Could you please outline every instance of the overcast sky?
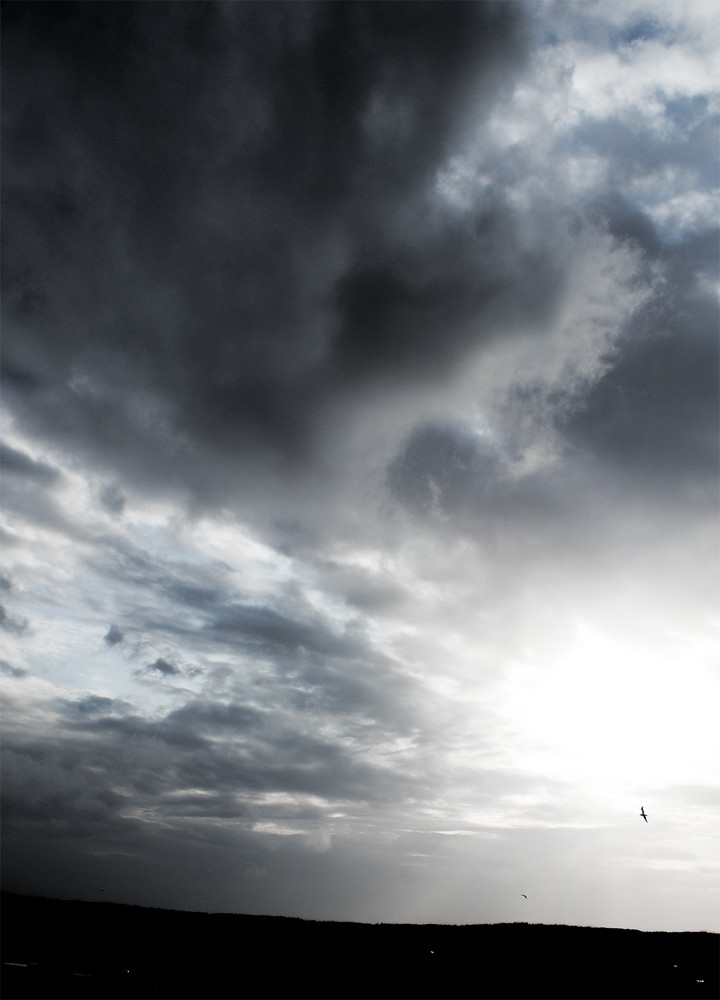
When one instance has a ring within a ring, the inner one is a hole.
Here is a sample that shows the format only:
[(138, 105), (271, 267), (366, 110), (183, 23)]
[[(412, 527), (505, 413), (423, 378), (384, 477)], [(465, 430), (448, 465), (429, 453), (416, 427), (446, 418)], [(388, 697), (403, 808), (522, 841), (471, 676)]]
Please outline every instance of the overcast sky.
[(720, 738), (718, 734), (718, 14), (713, 2), (615, 3), (9, 3), (3, 15), (3, 448), (2, 541), (4, 888), (34, 894), (159, 906), (379, 922), (541, 922), (717, 932)]

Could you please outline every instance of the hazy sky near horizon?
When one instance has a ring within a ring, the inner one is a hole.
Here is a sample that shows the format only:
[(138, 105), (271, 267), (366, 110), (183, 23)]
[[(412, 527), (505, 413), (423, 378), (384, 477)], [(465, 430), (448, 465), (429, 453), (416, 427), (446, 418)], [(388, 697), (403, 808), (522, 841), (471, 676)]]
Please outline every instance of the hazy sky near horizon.
[(2, 675), (4, 888), (28, 893), (169, 907), (367, 921), (486, 922), (517, 920), (678, 930), (719, 930), (718, 539), (718, 13), (713, 2), (615, 3), (7, 3), (3, 13)]

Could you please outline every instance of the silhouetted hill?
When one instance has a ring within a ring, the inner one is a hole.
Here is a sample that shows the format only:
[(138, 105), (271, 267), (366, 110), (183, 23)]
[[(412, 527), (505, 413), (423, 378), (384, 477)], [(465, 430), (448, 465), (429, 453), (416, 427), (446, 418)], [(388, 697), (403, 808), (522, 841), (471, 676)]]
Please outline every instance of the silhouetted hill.
[(5, 1000), (24, 998), (204, 998), (467, 998), (643, 998), (681, 1000), (718, 997), (720, 934), (645, 932), (618, 929), (524, 924), (458, 925), (410, 925), (327, 922), (278, 917), (172, 911), (123, 905), (52, 900), (2, 893), (2, 995)]

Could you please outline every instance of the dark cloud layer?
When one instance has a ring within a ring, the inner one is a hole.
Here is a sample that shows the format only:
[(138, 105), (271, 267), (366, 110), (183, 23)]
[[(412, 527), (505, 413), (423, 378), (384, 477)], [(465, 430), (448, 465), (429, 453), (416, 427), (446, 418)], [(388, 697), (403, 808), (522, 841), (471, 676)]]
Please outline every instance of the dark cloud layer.
[(719, 470), (717, 438), (720, 392), (720, 315), (716, 293), (702, 279), (718, 273), (719, 232), (718, 227), (704, 228), (679, 242), (663, 242), (646, 216), (616, 200), (606, 215), (614, 237), (632, 242), (657, 262), (662, 276), (655, 292), (630, 317), (614, 345), (607, 371), (587, 392), (570, 414), (559, 414), (559, 423), (571, 446), (633, 478), (637, 490), (658, 488), (702, 499), (702, 505), (716, 505)]
[[(267, 464), (285, 475), (326, 452), (336, 463), (348, 420), (381, 393), (437, 384), (458, 370), (477, 346), (515, 328), (546, 322), (561, 302), (572, 240), (563, 221), (521, 214), (504, 192), (501, 177), (460, 217), (436, 196), (436, 174), (523, 69), (531, 36), (521, 4), (122, 5), (8, 5), (5, 32), (4, 290), (6, 399), (25, 425), (148, 489), (188, 488), (203, 497), (241, 495)], [(649, 219), (612, 186), (587, 206), (587, 219), (662, 267), (670, 290), (656, 294), (634, 320), (570, 429), (573, 444), (627, 457), (633, 449), (652, 465), (709, 462), (712, 443), (698, 441), (697, 427), (708, 425), (715, 399), (716, 306), (694, 287), (695, 273), (679, 274), (693, 258), (707, 274), (717, 241), (714, 229), (688, 238), (683, 246), (665, 244)], [(667, 101), (675, 131), (659, 149), (654, 131), (623, 137), (621, 123), (588, 119), (575, 129), (573, 141), (635, 174), (694, 155), (710, 134), (706, 104)], [(105, 507), (121, 516), (126, 498), (117, 482), (100, 492)], [(35, 464), (31, 474), (49, 484), (51, 471)]]
[(22, 452), (0, 443), (0, 460), (5, 474), (34, 480), (39, 485), (50, 484), (56, 480), (59, 474), (57, 470), (42, 462), (35, 461)]
[(444, 217), (432, 198), (434, 176), (472, 112), (474, 122), (524, 59), (523, 8), (508, 4), (358, 4), (318, 5), (121, 4), (8, 6), (5, 31), (6, 104), (4, 198), (6, 344), (4, 354), (9, 400), (37, 430), (122, 466), (143, 463), (143, 474), (184, 481), (194, 448), (264, 448), (293, 461), (327, 428), (320, 416), (333, 404), (381, 379), (434, 378), (456, 363), (470, 341), (487, 335), (494, 313), (534, 311), (552, 298), (553, 275), (546, 257), (532, 252), (524, 261), (512, 249), (516, 222), (502, 200), (484, 209), (474, 230)]
[[(88, 830), (80, 831), (89, 815), (99, 824), (128, 823), (128, 815), (141, 816), (145, 810), (185, 819), (202, 813), (205, 817), (245, 817), (247, 830), (261, 819), (292, 822), (308, 807), (304, 800), (290, 797), (316, 794), (338, 801), (395, 802), (416, 794), (417, 776), (392, 774), (380, 765), (375, 767), (334, 739), (302, 730), (302, 718), (280, 717), (242, 705), (196, 701), (151, 722), (132, 713), (126, 702), (92, 696), (64, 706), (54, 735), (45, 739), (8, 736), (5, 745), (3, 812), (9, 828), (16, 828), (20, 819), (32, 824), (52, 814), (55, 829), (87, 837)], [(262, 805), (263, 795), (288, 794), (275, 808)]]

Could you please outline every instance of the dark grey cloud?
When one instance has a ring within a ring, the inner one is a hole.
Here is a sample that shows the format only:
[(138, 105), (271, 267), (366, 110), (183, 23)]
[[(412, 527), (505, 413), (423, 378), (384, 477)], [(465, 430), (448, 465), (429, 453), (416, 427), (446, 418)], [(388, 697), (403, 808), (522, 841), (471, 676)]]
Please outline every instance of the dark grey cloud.
[[(465, 423), (421, 425), (415, 428), (387, 468), (387, 486), (403, 508), (424, 523), (442, 530), (472, 538), (481, 530), (485, 540), (495, 539), (498, 532), (515, 531), (520, 538), (530, 526), (549, 544), (572, 545), (585, 532), (584, 521), (588, 510), (596, 506), (596, 497), (590, 484), (571, 466), (556, 463), (549, 469), (518, 471), (513, 464), (523, 455), (510, 432), (505, 439), (490, 444), (487, 439)], [(531, 410), (533, 404), (532, 391), (524, 390), (520, 405)], [(537, 402), (538, 410), (545, 404)]]
[(180, 674), (181, 670), (177, 665), (159, 657), (152, 663), (147, 665), (143, 670), (148, 673), (152, 671), (156, 671), (164, 676), (176, 676)]
[(405, 444), (401, 453), (393, 460), (388, 469), (388, 486), (405, 506), (417, 513), (431, 513), (435, 511), (447, 514), (462, 514), (469, 504), (479, 512), (483, 505), (482, 501), (502, 474), (499, 457), (492, 448), (484, 445), (473, 432), (461, 426), (426, 425), (415, 429)]
[[(29, 429), (66, 444), (142, 488), (189, 489), (204, 498), (247, 492), (268, 465), (286, 477), (326, 450), (336, 460), (344, 428), (361, 400), (370, 405), (379, 393), (438, 383), (461, 367), (470, 352), (510, 328), (550, 320), (562, 297), (570, 250), (569, 219), (549, 218), (536, 204), (519, 211), (507, 186), (537, 166), (521, 148), (485, 162), (493, 181), (461, 215), (435, 196), (436, 173), (525, 69), (531, 36), (522, 4), (192, 4), (8, 5), (5, 32), (4, 306), (8, 404)], [(631, 179), (671, 167), (695, 170), (700, 187), (711, 182), (717, 124), (707, 98), (661, 95), (668, 129), (587, 115), (563, 140), (564, 148), (604, 157), (613, 168), (587, 207), (591, 219), (676, 278), (673, 262), (695, 255), (699, 267), (711, 270), (712, 236), (672, 247), (626, 192)], [(632, 325), (662, 324), (671, 340), (686, 327), (693, 342), (683, 358), (686, 374), (674, 387), (670, 409), (687, 429), (673, 425), (677, 457), (708, 410), (690, 400), (710, 396), (711, 347), (704, 333), (714, 322), (711, 305), (689, 290), (658, 295)], [(625, 434), (604, 433), (605, 448), (626, 448), (657, 415), (633, 374), (630, 341), (608, 360), (611, 370), (584, 407), (592, 425), (616, 385), (630, 413)], [(650, 18), (613, 34), (591, 17), (583, 29), (620, 48), (668, 32)], [(101, 489), (101, 501), (113, 514), (123, 513), (126, 497), (117, 481)], [(22, 470), (50, 484), (51, 470), (25, 464)]]
[(105, 508), (113, 514), (118, 515), (122, 514), (124, 510), (126, 502), (126, 498), (123, 492), (117, 483), (105, 485), (100, 492), (100, 499)]
[(382, 615), (393, 611), (411, 598), (404, 587), (381, 569), (371, 570), (360, 567), (351, 567), (329, 560), (318, 560), (315, 568), (323, 589), (345, 602), (348, 606), (356, 609), (362, 615)]
[(653, 261), (660, 257), (664, 249), (662, 241), (653, 222), (638, 208), (621, 195), (617, 189), (609, 189), (599, 198), (593, 207), (595, 216), (601, 224), (604, 224), (615, 239), (638, 249)]
[(69, 704), (71, 710), (76, 711), (84, 715), (104, 715), (119, 713), (125, 713), (130, 707), (126, 702), (104, 696), (94, 695), (89, 695), (79, 701)]
[(110, 626), (110, 627), (104, 638), (105, 643), (110, 647), (116, 646), (124, 641), (124, 636), (121, 630), (114, 624)]
[(8, 84), (5, 187), (5, 287), (8, 402), (38, 431), (95, 453), (96, 458), (171, 486), (194, 478), (193, 450), (260, 447), (295, 462), (327, 427), (320, 414), (379, 379), (436, 378), (457, 362), (469, 343), (490, 333), (496, 313), (542, 310), (553, 299), (552, 263), (540, 253), (512, 254), (516, 222), (507, 204), (486, 206), (475, 229), (453, 222), (432, 199), (434, 173), (449, 153), (470, 110), (476, 118), (522, 64), (526, 47), (521, 5), (452, 4), (386, 5), (334, 5), (134, 5), (11, 7), (8, 16), (4, 70)]
[(24, 516), (34, 517), (38, 522), (58, 525), (65, 523), (53, 495), (53, 488), (63, 480), (59, 470), (42, 461), (36, 461), (24, 452), (4, 444), (0, 444), (0, 465), (3, 487), (3, 505), (5, 509), (21, 511)]
[[(0, 628), (11, 634), (22, 635), (28, 627), (29, 623), (24, 617), (15, 614), (7, 609), (4, 603), (0, 602)], [(7, 576), (0, 573), (0, 589), (9, 593), (13, 590), (13, 581)], [(3, 661), (3, 662), (12, 673), (10, 665)]]
[[(173, 681), (184, 682), (202, 675), (204, 671), (202, 667), (186, 663), (180, 663), (173, 657), (168, 655), (167, 657), (157, 657), (154, 661), (147, 663), (133, 672), (133, 676), (146, 681), (160, 681), (164, 685)], [(134, 651), (136, 655), (141, 651), (142, 645)]]
[[(388, 773), (382, 766), (374, 766), (335, 736), (317, 734), (304, 727), (303, 716), (280, 715), (239, 704), (195, 700), (152, 721), (136, 714), (130, 705), (118, 699), (89, 696), (63, 706), (56, 731), (50, 736), (9, 736), (5, 743), (4, 813), (10, 830), (18, 817), (37, 819), (52, 805), (56, 822), (76, 823), (89, 808), (105, 815), (107, 822), (131, 808), (138, 814), (146, 805), (175, 816), (182, 815), (182, 792), (192, 815), (198, 814), (199, 793), (217, 797), (226, 812), (256, 820), (264, 814), (255, 796), (270, 793), (298, 793), (333, 798), (388, 802), (414, 794), (417, 776)], [(283, 814), (287, 820), (304, 805), (288, 802)], [(284, 809), (270, 805), (267, 818), (282, 817)], [(73, 797), (83, 788), (81, 803)]]
[(57, 836), (65, 829), (73, 829), (77, 836), (88, 838), (92, 833), (92, 825), (109, 819), (115, 813), (123, 798), (112, 790), (103, 778), (92, 778), (89, 768), (79, 767), (80, 759), (67, 747), (64, 752), (41, 756), (37, 751), (17, 750), (6, 746), (3, 751), (3, 809), (8, 822), (7, 830), (12, 830), (15, 823), (47, 821), (47, 816), (53, 816), (56, 826), (51, 836)]
[[(395, 499), (415, 514), (455, 521), (460, 526), (492, 517), (512, 522), (530, 518), (548, 524), (561, 518), (567, 527), (577, 515), (597, 507), (597, 489), (627, 491), (628, 495), (653, 497), (661, 487), (666, 502), (686, 502), (705, 510), (715, 509), (720, 471), (717, 432), (720, 420), (720, 314), (716, 296), (706, 280), (718, 273), (720, 240), (715, 228), (692, 233), (680, 242), (666, 242), (646, 215), (614, 191), (597, 200), (590, 208), (619, 244), (635, 247), (656, 271), (652, 292), (629, 316), (602, 362), (606, 371), (577, 391), (575, 383), (551, 389), (539, 382), (524, 381), (521, 372), (509, 391), (492, 441), (464, 422), (417, 424), (387, 468), (387, 484)], [(557, 439), (558, 459), (550, 467), (527, 473), (513, 467), (524, 453), (523, 424), (531, 419), (540, 428), (549, 414)]]
[(55, 482), (59, 475), (59, 471), (45, 463), (36, 461), (24, 453), (5, 444), (0, 442), (0, 464), (4, 475), (16, 476), (33, 480), (38, 484), (45, 485)]
[[(563, 296), (574, 215), (552, 219), (535, 206), (520, 213), (504, 187), (528, 161), (486, 160), (495, 180), (461, 216), (436, 197), (435, 176), (459, 144), (472, 112), (473, 128), (524, 68), (530, 39), (521, 4), (452, 4), (387, 5), (184, 5), (178, 10), (143, 4), (10, 8), (3, 70), (8, 80), (4, 197), (7, 402), (27, 427), (73, 447), (120, 477), (99, 491), (104, 508), (119, 516), (125, 509), (124, 477), (143, 489), (188, 489), (204, 499), (251, 491), (268, 466), (287, 478), (326, 451), (336, 462), (347, 421), (379, 394), (439, 383), (459, 370), (472, 350), (512, 328), (548, 323)], [(572, 148), (608, 158), (614, 170), (587, 206), (589, 220), (664, 269), (670, 285), (636, 316), (627, 339), (607, 361), (610, 370), (568, 428), (574, 446), (585, 420), (605, 450), (639, 449), (658, 412), (631, 368), (669, 378), (673, 351), (682, 353), (685, 375), (675, 381), (663, 419), (671, 426), (672, 456), (698, 455), (698, 429), (707, 424), (712, 394), (712, 304), (678, 277), (675, 261), (712, 271), (712, 236), (695, 236), (696, 249), (668, 244), (641, 208), (622, 193), (630, 177), (668, 166), (711, 170), (710, 144), (716, 129), (706, 101), (665, 98), (669, 132), (633, 131), (621, 120), (585, 118), (565, 140)], [(455, 443), (432, 475), (421, 472), (430, 432), (419, 427), (389, 471), (392, 490), (406, 506), (429, 505), (434, 482), (447, 509), (478, 503), (493, 458), (474, 456), (472, 470), (459, 471)], [(663, 324), (667, 361), (632, 362), (632, 352), (655, 351), (654, 333)], [(603, 415), (615, 390), (629, 412), (619, 433)], [(22, 469), (50, 486), (52, 471), (26, 462)], [(557, 399), (557, 428), (567, 420), (565, 400)], [(195, 600), (216, 601), (211, 589), (194, 591)], [(333, 466), (321, 467), (330, 493)]]
[(689, 237), (682, 246), (662, 247), (663, 266), (667, 281), (634, 313), (615, 346), (608, 371), (589, 391), (574, 413), (561, 415), (569, 441), (587, 453), (628, 471), (641, 490), (648, 480), (655, 486), (682, 492), (700, 486), (714, 505), (719, 473), (717, 438), (720, 391), (720, 348), (717, 334), (720, 324), (717, 297), (697, 279), (718, 270), (718, 231), (712, 230)]
[(339, 333), (334, 346), (339, 356), (338, 368), (350, 381), (379, 378), (386, 382), (421, 379), (429, 383), (452, 371), (463, 355), (477, 343), (492, 337), (494, 328), (513, 322), (521, 324), (550, 312), (560, 293), (561, 279), (555, 260), (537, 248), (522, 249), (521, 225), (510, 206), (494, 195), (478, 208), (475, 216), (459, 225), (450, 223), (439, 232), (408, 234), (414, 245), (384, 262), (382, 258), (345, 276), (338, 288)]
[[(2, 507), (8, 513), (17, 515), (40, 526), (52, 528), (71, 535), (80, 533), (81, 529), (66, 518), (58, 502), (57, 491), (64, 483), (65, 477), (61, 471), (48, 463), (34, 459), (21, 450), (0, 442), (0, 474), (2, 478)], [(17, 540), (13, 534), (3, 531), (6, 545), (12, 544)]]
[(13, 666), (11, 663), (4, 659), (0, 659), (0, 672), (7, 676), (17, 678), (21, 678), (30, 676), (30, 672), (23, 668)]
[(8, 611), (3, 604), (0, 603), (0, 627), (8, 632), (18, 635), (20, 635), (27, 630), (29, 624), (26, 618), (14, 614)]
[(218, 731), (231, 730), (235, 732), (257, 727), (263, 723), (262, 715), (258, 711), (243, 705), (201, 701), (187, 704), (181, 708), (173, 711), (168, 717), (168, 721), (173, 725), (186, 726), (206, 732), (212, 733)]
[(235, 604), (222, 608), (218, 608), (210, 621), (203, 627), (215, 637), (241, 637), (243, 641), (267, 648), (291, 652), (302, 648), (321, 655), (340, 656), (357, 656), (363, 648), (357, 637), (351, 634), (335, 632), (329, 628), (328, 623), (319, 619), (315, 621), (298, 621), (278, 612), (274, 608), (254, 605)]

